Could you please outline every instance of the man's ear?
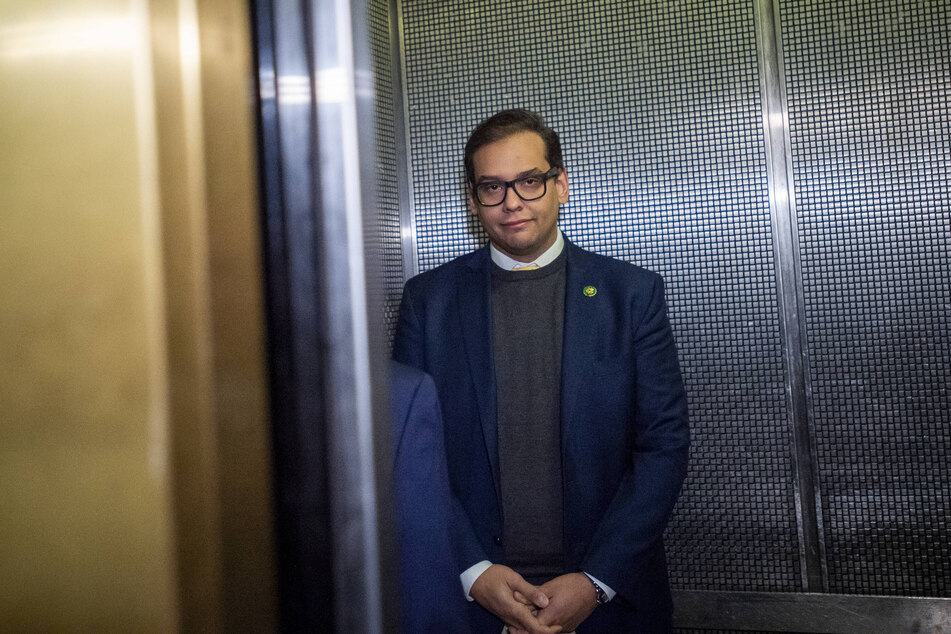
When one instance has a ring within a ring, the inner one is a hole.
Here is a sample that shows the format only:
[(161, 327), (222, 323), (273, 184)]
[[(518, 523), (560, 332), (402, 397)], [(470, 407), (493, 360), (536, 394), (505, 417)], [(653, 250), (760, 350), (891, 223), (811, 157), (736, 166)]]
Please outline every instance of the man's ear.
[(555, 184), (558, 195), (559, 203), (563, 204), (567, 202), (569, 197), (569, 183), (567, 169), (563, 166), (560, 170), (558, 175), (555, 179)]
[(467, 199), (467, 205), (470, 213), (474, 215), (478, 215), (478, 211), (477, 204), (474, 198), (473, 192), (471, 187), (467, 185), (466, 189)]

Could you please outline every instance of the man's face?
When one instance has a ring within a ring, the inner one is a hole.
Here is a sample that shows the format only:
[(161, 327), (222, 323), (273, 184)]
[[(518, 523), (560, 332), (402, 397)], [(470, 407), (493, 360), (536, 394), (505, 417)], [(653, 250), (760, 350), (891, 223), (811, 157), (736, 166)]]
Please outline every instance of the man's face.
[[(470, 211), (478, 216), (493, 245), (501, 251), (514, 259), (525, 262), (533, 261), (555, 242), (557, 235), (557, 223), (560, 205), (568, 200), (568, 180), (566, 171), (562, 168), (557, 176), (547, 181), (547, 191), (540, 199), (529, 201), (522, 201), (512, 187), (508, 188), (503, 202), (495, 206), (482, 206), (470, 189), (469, 196)], [(483, 147), (473, 154), (475, 184), (488, 181), (505, 182), (532, 175), (542, 175), (551, 168), (545, 157), (545, 147), (541, 136), (533, 132), (519, 132)]]

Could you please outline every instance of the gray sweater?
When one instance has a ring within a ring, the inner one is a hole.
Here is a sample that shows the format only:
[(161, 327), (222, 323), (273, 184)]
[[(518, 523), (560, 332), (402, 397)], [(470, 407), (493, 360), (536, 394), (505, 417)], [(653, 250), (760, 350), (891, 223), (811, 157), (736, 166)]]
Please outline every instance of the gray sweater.
[(560, 397), (566, 256), (563, 250), (556, 260), (541, 269), (529, 271), (505, 271), (495, 265), (492, 277), (492, 339), (496, 377), (499, 456), (503, 518), (503, 542), (507, 563), (532, 583), (539, 583), (563, 573), (563, 491), (562, 486)]

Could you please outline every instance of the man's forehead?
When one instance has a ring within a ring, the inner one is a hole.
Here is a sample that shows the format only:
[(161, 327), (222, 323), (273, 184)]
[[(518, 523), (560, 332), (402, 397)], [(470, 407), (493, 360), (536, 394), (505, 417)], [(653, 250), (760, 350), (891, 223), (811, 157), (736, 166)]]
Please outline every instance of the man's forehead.
[(520, 131), (488, 144), (476, 151), (473, 156), (473, 164), (477, 179), (483, 175), (496, 176), (505, 175), (495, 173), (502, 170), (509, 172), (509, 176), (545, 168), (545, 144), (540, 135), (531, 131)]

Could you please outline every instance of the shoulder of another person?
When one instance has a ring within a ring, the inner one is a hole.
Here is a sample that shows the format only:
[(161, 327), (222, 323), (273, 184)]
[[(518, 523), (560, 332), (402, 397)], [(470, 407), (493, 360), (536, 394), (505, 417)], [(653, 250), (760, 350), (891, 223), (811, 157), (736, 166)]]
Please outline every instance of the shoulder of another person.
[(415, 392), (428, 376), (425, 372), (414, 367), (394, 360), (389, 360), (389, 373), (390, 383), (394, 393), (403, 392)]

